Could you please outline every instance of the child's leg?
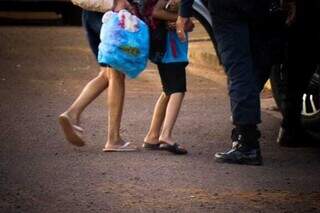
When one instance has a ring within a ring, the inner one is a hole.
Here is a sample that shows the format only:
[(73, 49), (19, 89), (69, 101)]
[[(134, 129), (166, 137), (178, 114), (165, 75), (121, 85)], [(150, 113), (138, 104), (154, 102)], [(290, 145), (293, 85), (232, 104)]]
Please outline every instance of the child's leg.
[(165, 93), (170, 97), (166, 110), (165, 117), (163, 124), (161, 133), (159, 137), (159, 141), (165, 142), (169, 144), (173, 144), (172, 135), (172, 131), (178, 115), (180, 110), (181, 105), (186, 91), (186, 72), (185, 68), (188, 63), (179, 63), (159, 64), (159, 71)]
[(176, 93), (174, 93), (170, 95), (170, 99), (167, 106), (166, 110), (165, 117), (161, 134), (159, 137), (159, 141), (165, 142), (169, 144), (174, 144), (172, 137), (172, 131), (177, 118), (179, 113), (184, 96), (184, 93), (180, 92)]
[(108, 94), (108, 102), (107, 100), (108, 108), (108, 132), (107, 141), (105, 147), (106, 148), (116, 147), (124, 145), (125, 142), (121, 139), (120, 134), (120, 127), (124, 101), (125, 91), (125, 75), (111, 68), (108, 68), (109, 85)]
[(83, 131), (83, 129), (77, 125), (79, 122), (80, 115), (83, 110), (108, 86), (108, 79), (106, 69), (102, 68), (98, 76), (89, 82), (82, 91), (78, 98), (76, 100), (69, 108), (66, 112), (62, 113), (59, 117), (59, 122), (66, 138), (69, 142), (77, 146), (82, 146), (86, 144), (78, 133)]
[(161, 93), (161, 94), (155, 106), (154, 111), (152, 118), (151, 124), (148, 132), (144, 140), (144, 142), (152, 144), (156, 144), (159, 143), (159, 138), (162, 125), (163, 121), (164, 121), (165, 115), (167, 108), (168, 103), (170, 96), (165, 95), (165, 93)]
[(97, 96), (101, 94), (101, 92), (105, 90), (108, 86), (108, 82), (107, 69), (105, 68), (101, 68), (101, 70), (98, 76), (89, 82), (84, 88), (78, 97), (65, 113), (71, 120), (74, 124), (78, 124), (79, 123), (80, 115), (83, 111)]

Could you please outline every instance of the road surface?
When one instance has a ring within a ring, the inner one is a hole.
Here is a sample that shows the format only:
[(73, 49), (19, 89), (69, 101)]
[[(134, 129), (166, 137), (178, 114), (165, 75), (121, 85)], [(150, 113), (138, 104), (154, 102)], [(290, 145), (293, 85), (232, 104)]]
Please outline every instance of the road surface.
[[(79, 93), (85, 84), (98, 73), (98, 67), (88, 47), (83, 30), (78, 27), (1, 27), (0, 32), (0, 119), (0, 212), (122, 212), (320, 212), (320, 161), (319, 148), (279, 148), (275, 142), (280, 120), (279, 112), (273, 111), (273, 99), (263, 99), (263, 123), (260, 127), (263, 134), (261, 140), (264, 165), (260, 167), (219, 164), (214, 162), (213, 153), (230, 148), (230, 121), (229, 104), (226, 89), (226, 79), (222, 72), (200, 65), (195, 61), (188, 67), (188, 91), (174, 133), (175, 139), (189, 149), (189, 154), (185, 156), (176, 156), (166, 152), (148, 151), (141, 151), (133, 153), (103, 153), (102, 149), (106, 139), (106, 98), (105, 94), (98, 98), (83, 114), (82, 124), (85, 128), (86, 147), (76, 148), (65, 141), (57, 122), (57, 116), (65, 110)], [(150, 121), (153, 108), (161, 89), (159, 78), (154, 66), (150, 66), (137, 80), (127, 80), (127, 92), (122, 127), (123, 138), (141, 146)], [(208, 45), (203, 43), (191, 44), (191, 51), (207, 51)]]

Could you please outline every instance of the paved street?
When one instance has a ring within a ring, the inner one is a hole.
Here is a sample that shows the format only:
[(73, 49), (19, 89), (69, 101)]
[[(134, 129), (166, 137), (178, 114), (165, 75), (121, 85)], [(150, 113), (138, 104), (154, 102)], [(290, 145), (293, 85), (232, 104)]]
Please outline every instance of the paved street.
[[(84, 31), (79, 27), (44, 27), (29, 26), (9, 27), (0, 27), (0, 196), (0, 212), (48, 213), (61, 212), (231, 212), (320, 212), (320, 157), (318, 148), (280, 148), (275, 142), (281, 118), (278, 112), (274, 111), (274, 104), (268, 92), (263, 94), (263, 123), (260, 127), (263, 134), (261, 141), (264, 160), (264, 167), (219, 164), (214, 162), (213, 153), (230, 148), (230, 121), (229, 104), (226, 89), (226, 78), (215, 61), (212, 65), (213, 69), (201, 63), (201, 57), (194, 59), (188, 69), (188, 92), (174, 132), (176, 140), (190, 150), (187, 156), (176, 156), (166, 152), (148, 151), (141, 151), (133, 153), (103, 153), (102, 149), (106, 140), (106, 94), (101, 95), (83, 114), (82, 121), (85, 131), (86, 147), (76, 148), (65, 141), (57, 122), (57, 116), (65, 110), (79, 93), (85, 84), (98, 73), (98, 67), (88, 47)], [(150, 65), (146, 71), (136, 80), (127, 80), (127, 89), (122, 129), (124, 139), (141, 146), (149, 124), (154, 105), (161, 90), (160, 81), (154, 66)], [(191, 43), (191, 52), (200, 55), (212, 47), (209, 42)]]

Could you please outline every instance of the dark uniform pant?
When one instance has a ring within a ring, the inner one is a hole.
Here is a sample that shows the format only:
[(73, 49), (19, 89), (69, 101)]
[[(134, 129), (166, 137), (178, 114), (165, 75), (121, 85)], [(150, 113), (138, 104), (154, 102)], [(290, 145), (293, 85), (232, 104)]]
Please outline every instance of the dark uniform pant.
[(266, 42), (265, 35), (254, 28), (249, 21), (242, 19), (225, 19), (212, 15), (213, 23), (213, 30), (220, 58), (228, 77), (229, 83), (229, 92), (233, 121), (234, 125), (255, 125), (261, 122), (260, 101), (260, 93), (267, 79), (268, 79), (271, 66), (269, 62), (268, 55), (265, 46)]

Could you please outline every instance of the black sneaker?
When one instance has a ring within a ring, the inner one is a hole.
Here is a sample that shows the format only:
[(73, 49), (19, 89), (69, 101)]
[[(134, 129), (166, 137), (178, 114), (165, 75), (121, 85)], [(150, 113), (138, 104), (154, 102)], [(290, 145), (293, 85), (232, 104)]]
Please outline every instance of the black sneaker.
[(260, 148), (258, 138), (259, 140), (260, 135), (259, 131), (255, 129), (256, 130), (244, 131), (239, 131), (239, 129), (233, 129), (232, 131), (232, 135), (231, 137), (233, 141), (231, 149), (225, 152), (216, 153), (215, 156), (216, 161), (222, 163), (240, 164), (255, 165), (262, 165), (263, 163)]

